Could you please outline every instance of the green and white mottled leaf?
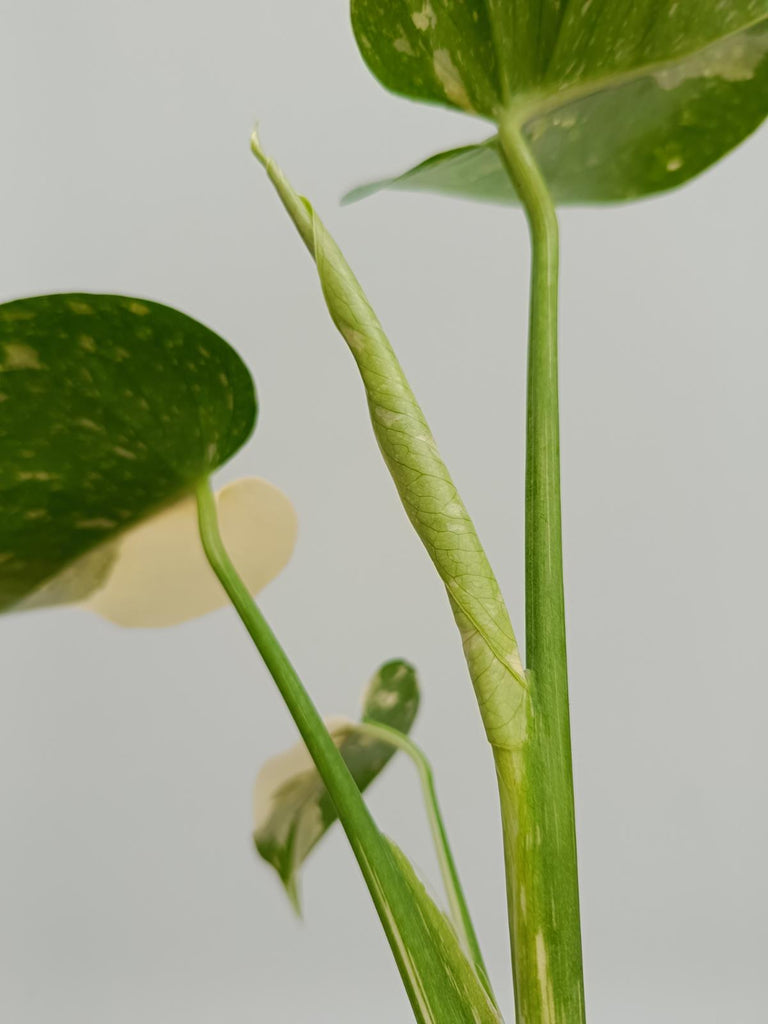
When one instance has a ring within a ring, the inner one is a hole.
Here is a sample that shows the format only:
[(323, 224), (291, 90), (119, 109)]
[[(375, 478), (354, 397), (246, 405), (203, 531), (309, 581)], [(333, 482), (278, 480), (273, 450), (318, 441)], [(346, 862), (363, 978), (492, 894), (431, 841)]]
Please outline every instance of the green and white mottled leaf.
[(256, 401), (250, 373), (232, 348), (211, 330), (173, 309), (145, 300), (108, 295), (70, 294), (23, 299), (0, 306), (0, 612), (26, 605), (85, 599), (103, 584), (115, 566), (121, 536), (142, 520), (193, 491), (196, 483), (228, 459), (247, 440), (256, 419)]
[[(363, 57), (384, 85), (406, 96), (447, 104), (498, 122), (509, 115), (522, 127), (556, 201), (562, 204), (614, 202), (659, 192), (681, 185), (706, 169), (750, 135), (768, 115), (768, 0), (591, 0), (569, 3), (552, 0), (430, 0), (425, 4), (402, 0), (385, 4), (375, 0), (352, 0), (353, 22)], [(493, 138), (486, 143), (440, 154), (401, 176), (355, 190), (348, 198), (360, 198), (383, 187), (436, 191), (490, 201), (516, 202), (497, 146)]]
[[(254, 842), (259, 853), (278, 873), (294, 906), (299, 909), (299, 873), (303, 862), (337, 818), (336, 810), (304, 744), (300, 743), (288, 751), (269, 760), (259, 773), (254, 792)], [(372, 679), (364, 697), (361, 721), (386, 726), (407, 735), (415, 719), (419, 703), (419, 690), (415, 669), (404, 661), (394, 660), (383, 665)], [(357, 729), (355, 723), (345, 718), (332, 718), (326, 723), (359, 789), (362, 793), (383, 769), (395, 752), (391, 744), (374, 739)]]
[(381, 325), (347, 262), (308, 201), (295, 192), (274, 162), (266, 158), (255, 136), (251, 144), (315, 261), (328, 310), (356, 362), (364, 386), (374, 432), (406, 512), (443, 581), (460, 634), (488, 738), (494, 747), (517, 749), (526, 737), (529, 711), (528, 684), (505, 602), (471, 519), (444, 462), (426, 420)]
[[(394, 843), (381, 836), (398, 878), (397, 904), (384, 895), (386, 924), (397, 949), (398, 962), (419, 1024), (502, 1024), (492, 992), (463, 949), (453, 925), (431, 899), (408, 860)], [(337, 818), (336, 811), (305, 746), (300, 744), (266, 763), (257, 780), (254, 796), (255, 842), (260, 855), (276, 868), (295, 907), (299, 909), (298, 874), (303, 861)], [(408, 663), (397, 660), (382, 665), (365, 693), (361, 721), (407, 734), (417, 714), (419, 695), (416, 673)], [(361, 792), (378, 775), (395, 752), (392, 743), (373, 738), (351, 720), (337, 717), (326, 722), (341, 754)]]

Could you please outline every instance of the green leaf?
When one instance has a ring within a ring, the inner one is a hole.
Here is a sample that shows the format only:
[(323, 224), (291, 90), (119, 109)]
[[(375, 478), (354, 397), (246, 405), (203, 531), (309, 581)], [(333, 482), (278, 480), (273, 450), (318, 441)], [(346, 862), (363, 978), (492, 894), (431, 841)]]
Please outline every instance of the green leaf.
[(225, 461), (243, 444), (253, 428), (257, 411), (253, 384), (245, 365), (227, 343), (204, 326), (177, 311), (142, 299), (104, 295), (72, 294), (29, 298), (0, 305), (0, 612), (25, 603), (43, 604), (42, 587), (50, 601), (84, 599), (103, 583), (113, 564), (116, 540), (132, 525), (194, 490), (196, 483)]
[[(272, 759), (265, 764), (257, 780), (254, 797), (255, 845), (260, 854), (278, 873), (295, 908), (299, 909), (298, 877), (302, 863), (337, 818), (337, 812), (304, 744), (299, 744), (287, 752)], [(362, 722), (384, 725), (405, 735), (409, 732), (417, 713), (419, 702), (418, 682), (414, 668), (404, 661), (394, 660), (383, 665), (372, 679), (365, 694), (361, 718)], [(357, 729), (354, 722), (337, 717), (326, 723), (359, 789), (362, 793), (383, 769), (396, 751), (392, 744), (374, 739)]]
[[(592, 0), (571, 3), (498, 0), (429, 0), (426, 5), (402, 0), (383, 5), (372, 0), (352, 0), (353, 23), (363, 56), (384, 85), (404, 95), (457, 107), (497, 122), (509, 116), (522, 128), (557, 203), (593, 203), (621, 201), (677, 187), (709, 167), (751, 134), (768, 115), (768, 0), (625, 0)], [(516, 202), (494, 138), (483, 144), (439, 154), (402, 176), (356, 190), (347, 198), (359, 198), (382, 187), (437, 191), (491, 201)]]
[(352, 0), (351, 11), (353, 28), (362, 55), (372, 72), (386, 88), (409, 97), (440, 103), (493, 119), (495, 111), (501, 104), (495, 48), (486, 0)]

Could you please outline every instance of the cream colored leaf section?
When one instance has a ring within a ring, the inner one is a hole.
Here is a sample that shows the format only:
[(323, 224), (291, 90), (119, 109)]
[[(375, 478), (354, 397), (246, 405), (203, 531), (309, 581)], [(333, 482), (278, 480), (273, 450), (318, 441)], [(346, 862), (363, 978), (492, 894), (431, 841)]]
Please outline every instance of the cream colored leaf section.
[[(308, 750), (302, 741), (265, 762), (256, 779), (253, 797), (254, 843), (259, 853), (277, 871), (295, 912), (301, 914), (299, 876), (302, 863), (335, 819), (335, 812), (329, 813), (329, 797)], [(323, 720), (338, 749), (355, 724), (347, 718), (337, 716)]]
[[(227, 598), (206, 560), (198, 534), (197, 511), (194, 497), (189, 497), (136, 526), (118, 539), (112, 568), (105, 584), (88, 599), (84, 606), (121, 626), (150, 628), (170, 626), (197, 618), (226, 604)], [(222, 536), (233, 562), (251, 592), (255, 594), (276, 577), (289, 561), (296, 542), (297, 520), (292, 504), (283, 492), (267, 481), (257, 478), (245, 478), (227, 485), (216, 496)]]
[(57, 574), (15, 606), (15, 610), (21, 611), (81, 602), (85, 600), (107, 580), (118, 556), (120, 540), (114, 540), (102, 544), (81, 557)]

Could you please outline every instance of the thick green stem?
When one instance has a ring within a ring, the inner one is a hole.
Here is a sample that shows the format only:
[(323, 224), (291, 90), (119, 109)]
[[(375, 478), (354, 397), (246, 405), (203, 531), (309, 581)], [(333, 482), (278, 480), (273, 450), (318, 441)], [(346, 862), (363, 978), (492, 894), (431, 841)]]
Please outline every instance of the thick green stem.
[(500, 125), (501, 148), (511, 178), (528, 216), (532, 242), (532, 275), (528, 375), (526, 491), (526, 655), (530, 694), (529, 732), (521, 751), (496, 751), (504, 824), (510, 919), (518, 1020), (527, 1024), (581, 1024), (585, 1021), (568, 696), (561, 530), (557, 335), (559, 239), (556, 213), (546, 185), (515, 117), (508, 117)]
[(438, 801), (433, 771), (425, 754), (409, 737), (394, 729), (378, 723), (365, 722), (355, 725), (356, 731), (370, 735), (403, 751), (410, 757), (418, 771), (430, 828), (453, 923), (463, 947), (474, 963), (490, 995), (491, 991), (487, 971), (460, 880)]

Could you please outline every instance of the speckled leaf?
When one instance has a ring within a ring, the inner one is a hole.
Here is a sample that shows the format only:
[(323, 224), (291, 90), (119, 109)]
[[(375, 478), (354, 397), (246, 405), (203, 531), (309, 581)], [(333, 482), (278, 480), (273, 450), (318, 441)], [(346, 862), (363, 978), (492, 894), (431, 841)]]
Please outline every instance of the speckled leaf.
[[(63, 573), (77, 576), (80, 593), (65, 587), (68, 600), (87, 597), (109, 571), (115, 537), (151, 513), (189, 492), (197, 481), (229, 458), (243, 444), (255, 423), (256, 405), (251, 376), (235, 352), (212, 331), (177, 311), (149, 301), (106, 295), (70, 294), (24, 299), (0, 305), (0, 612), (18, 605)], [(78, 575), (74, 567), (82, 559), (87, 569)], [(53, 585), (51, 602), (62, 599)]]
[[(360, 49), (375, 74), (388, 87), (407, 96), (444, 103), (496, 120), (511, 114), (522, 126), (558, 203), (589, 203), (619, 201), (676, 187), (705, 170), (757, 128), (768, 113), (768, 0), (588, 0), (576, 3), (540, 2), (431, 0), (424, 5), (403, 0), (385, 6), (372, 0), (353, 0), (352, 9)], [(359, 198), (382, 187), (436, 191), (492, 201), (516, 201), (493, 139), (487, 143), (438, 155), (402, 176), (356, 190), (348, 198)]]
[(446, 104), (492, 119), (501, 103), (495, 49), (486, 0), (352, 0), (351, 11), (353, 28), (362, 55), (374, 75), (390, 90), (414, 98)]
[[(300, 744), (265, 763), (257, 780), (254, 795), (255, 844), (258, 851), (277, 871), (295, 908), (299, 907), (298, 875), (302, 864), (310, 852), (337, 818), (336, 810), (304, 744)], [(419, 692), (415, 670), (404, 661), (394, 660), (383, 665), (373, 678), (365, 694), (361, 718), (363, 722), (382, 724), (405, 734), (409, 732), (418, 710)], [(366, 789), (393, 756), (394, 748), (357, 731), (353, 721), (342, 718), (332, 718), (326, 722), (361, 792)]]

